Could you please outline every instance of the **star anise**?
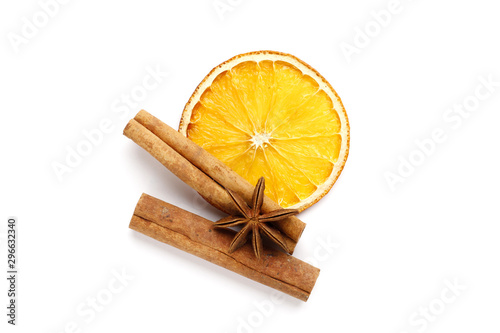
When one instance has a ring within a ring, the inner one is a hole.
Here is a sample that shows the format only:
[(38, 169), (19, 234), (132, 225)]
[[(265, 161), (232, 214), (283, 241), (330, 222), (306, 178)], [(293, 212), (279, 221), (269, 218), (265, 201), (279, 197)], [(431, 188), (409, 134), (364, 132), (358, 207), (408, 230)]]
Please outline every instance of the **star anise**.
[(235, 236), (230, 245), (229, 252), (231, 253), (241, 247), (247, 242), (250, 232), (252, 233), (252, 244), (256, 257), (260, 258), (263, 248), (261, 234), (267, 237), (288, 253), (290, 252), (282, 234), (268, 223), (282, 220), (298, 213), (299, 211), (295, 209), (280, 209), (263, 214), (260, 212), (264, 197), (265, 181), (263, 176), (258, 181), (253, 194), (251, 208), (238, 194), (233, 191), (226, 189), (241, 216), (229, 216), (220, 220), (215, 223), (214, 228), (228, 228), (240, 225), (244, 225), (242, 229)]

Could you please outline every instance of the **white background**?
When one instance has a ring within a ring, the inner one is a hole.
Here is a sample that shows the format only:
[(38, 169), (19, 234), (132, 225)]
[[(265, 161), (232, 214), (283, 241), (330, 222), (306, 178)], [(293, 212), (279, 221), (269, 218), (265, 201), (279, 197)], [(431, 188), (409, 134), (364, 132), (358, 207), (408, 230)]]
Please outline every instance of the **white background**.
[[(5, 1), (0, 5), (1, 47), (0, 75), (1, 145), (1, 271), (6, 272), (6, 216), (15, 215), (19, 220), (19, 266), (18, 327), (6, 325), (7, 280), (0, 282), (1, 326), (19, 332), (301, 332), (312, 326), (319, 332), (499, 332), (500, 301), (499, 152), (500, 86), (496, 86), (465, 119), (446, 120), (447, 109), (473, 99), (481, 77), (500, 82), (499, 60), (500, 56), (498, 8), (492, 0), (458, 1), (402, 0), (386, 26), (380, 27), (370, 12), (388, 9), (390, 1), (307, 1), (222, 0), (230, 9), (219, 14), (212, 1), (71, 1), (62, 5), (38, 32), (14, 48), (11, 36), (22, 36), (23, 26), (42, 10), (38, 1)], [(294, 54), (311, 65), (330, 81), (345, 105), (351, 125), (351, 152), (342, 176), (324, 200), (299, 215), (308, 225), (294, 255), (301, 259), (312, 258), (321, 269), (320, 277), (307, 304), (286, 296), (280, 304), (275, 303), (271, 289), (129, 230), (127, 225), (142, 191), (214, 220), (222, 215), (202, 202), (196, 194), (121, 133), (127, 121), (142, 107), (172, 126), (177, 127), (183, 107), (198, 83), (213, 67), (239, 53), (268, 49)], [(64, 163), (69, 151), (86, 140), (83, 132), (97, 129), (102, 120), (108, 118), (114, 128), (60, 181), (53, 169), (54, 162)], [(148, 74), (147, 67), (170, 73), (146, 98), (119, 114), (113, 111), (123, 94), (130, 94)], [(391, 189), (385, 177), (390, 172), (397, 175), (401, 158), (408, 160), (412, 155), (420, 164)], [(444, 131), (446, 138), (422, 159), (415, 141), (429, 139), (436, 128)], [(108, 283), (115, 283), (114, 274), (124, 270), (132, 279), (109, 299)], [(109, 302), (91, 316), (87, 302), (97, 295)], [(346, 43), (357, 47), (357, 53), (347, 58), (340, 47)], [(447, 289), (447, 281), (467, 287), (456, 295)], [(368, 43), (357, 34), (367, 27), (371, 29)], [(428, 318), (418, 313), (430, 307)], [(320, 246), (330, 242), (330, 253)]]

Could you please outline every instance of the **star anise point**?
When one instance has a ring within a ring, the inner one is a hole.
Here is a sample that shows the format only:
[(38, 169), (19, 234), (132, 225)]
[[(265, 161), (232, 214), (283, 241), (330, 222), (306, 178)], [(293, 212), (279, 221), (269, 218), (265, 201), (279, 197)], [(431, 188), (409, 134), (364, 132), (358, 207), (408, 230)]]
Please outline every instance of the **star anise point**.
[(264, 198), (265, 180), (262, 176), (257, 183), (252, 196), (252, 206), (250, 207), (242, 197), (232, 190), (226, 189), (232, 201), (240, 216), (228, 216), (215, 222), (214, 228), (229, 228), (244, 224), (243, 228), (236, 234), (231, 243), (229, 249), (230, 254), (241, 247), (247, 242), (249, 234), (252, 233), (252, 244), (256, 258), (260, 258), (263, 251), (262, 239), (261, 234), (262, 234), (280, 247), (286, 252), (290, 252), (287, 246), (285, 239), (282, 234), (271, 225), (266, 223), (279, 221), (297, 214), (299, 210), (291, 209), (280, 209), (263, 214), (260, 213)]

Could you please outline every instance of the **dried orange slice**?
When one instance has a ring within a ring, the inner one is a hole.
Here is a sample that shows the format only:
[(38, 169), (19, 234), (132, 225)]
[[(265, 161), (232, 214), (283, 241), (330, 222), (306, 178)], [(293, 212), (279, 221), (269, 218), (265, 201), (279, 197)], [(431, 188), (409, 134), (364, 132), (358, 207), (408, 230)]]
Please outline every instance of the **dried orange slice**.
[(349, 127), (347, 115), (340, 99), (332, 87), (318, 72), (302, 61), (291, 55), (272, 51), (259, 51), (236, 56), (214, 68), (199, 85), (187, 103), (182, 115), (179, 131), (219, 159), (252, 184), (264, 175), (266, 182), (266, 194), (283, 207), (303, 210), (321, 199), (331, 188), (339, 176), (347, 159), (349, 147)]

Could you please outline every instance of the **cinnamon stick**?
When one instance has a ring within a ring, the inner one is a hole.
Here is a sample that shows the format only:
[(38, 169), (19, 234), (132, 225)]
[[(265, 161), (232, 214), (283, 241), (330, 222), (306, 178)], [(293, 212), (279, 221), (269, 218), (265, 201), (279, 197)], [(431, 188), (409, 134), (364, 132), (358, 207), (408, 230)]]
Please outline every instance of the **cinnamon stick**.
[[(124, 130), (124, 134), (143, 148), (183, 181), (195, 190), (210, 203), (217, 208), (229, 214), (236, 213), (229, 197), (223, 187), (229, 188), (243, 196), (250, 203), (254, 187), (223, 163), (196, 144), (142, 109), (127, 125)], [(294, 216), (275, 223), (276, 227), (284, 233), (288, 248), (292, 253), (305, 227), (304, 223)], [(281, 207), (266, 196), (262, 209), (263, 212), (269, 212)]]
[(213, 223), (199, 216), (143, 193), (136, 207), (130, 223), (130, 228), (149, 236), (157, 240), (168, 244), (256, 281), (302, 300), (307, 301), (319, 274), (319, 269), (312, 266), (298, 259), (277, 250), (265, 250), (260, 260), (255, 257), (250, 242), (232, 254), (228, 253), (229, 245), (235, 234), (234, 230), (212, 230)]
[[(211, 178), (224, 187), (234, 191), (241, 195), (247, 202), (251, 202), (254, 189), (254, 186), (225, 164), (198, 145), (184, 136), (143, 109), (133, 118), (157, 136)], [(289, 237), (297, 243), (306, 225), (298, 217), (293, 216), (284, 220), (274, 223), (278, 228)], [(262, 212), (266, 213), (282, 208), (281, 206), (265, 195), (262, 207)], [(206, 198), (209, 202), (212, 198)]]

